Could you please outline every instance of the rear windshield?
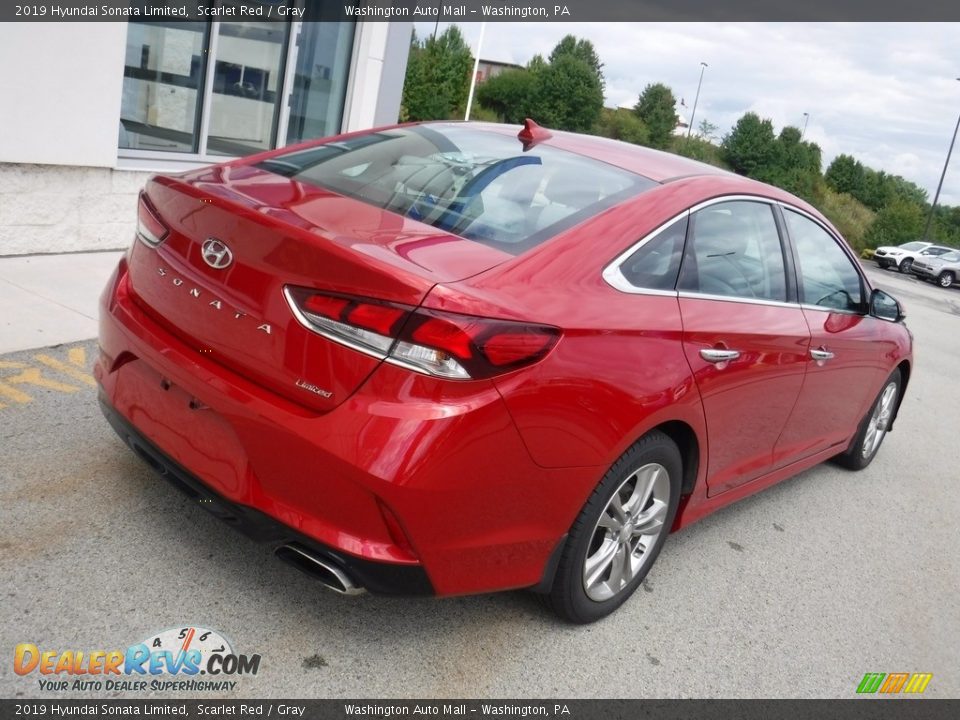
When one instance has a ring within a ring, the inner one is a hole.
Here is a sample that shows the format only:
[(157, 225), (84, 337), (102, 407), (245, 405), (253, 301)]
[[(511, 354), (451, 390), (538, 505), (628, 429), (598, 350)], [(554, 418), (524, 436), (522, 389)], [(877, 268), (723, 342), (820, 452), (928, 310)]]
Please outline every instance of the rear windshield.
[(525, 151), (516, 136), (481, 130), (467, 125), (425, 125), (379, 132), (275, 157), (258, 163), (259, 168), (366, 202), (460, 236), (518, 254), (613, 205), (656, 185), (653, 180), (586, 157), (540, 144)]

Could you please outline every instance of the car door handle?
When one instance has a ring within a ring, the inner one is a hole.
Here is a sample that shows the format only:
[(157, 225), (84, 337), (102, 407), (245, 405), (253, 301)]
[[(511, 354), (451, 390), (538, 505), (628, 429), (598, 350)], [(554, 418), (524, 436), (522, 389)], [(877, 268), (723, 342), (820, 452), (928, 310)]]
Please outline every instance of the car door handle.
[(715, 363), (729, 362), (740, 357), (740, 352), (736, 350), (709, 348), (704, 348), (699, 351), (702, 358), (708, 362)]
[(834, 353), (829, 351), (824, 347), (809, 350), (810, 355), (815, 361), (822, 362), (833, 359), (836, 355)]

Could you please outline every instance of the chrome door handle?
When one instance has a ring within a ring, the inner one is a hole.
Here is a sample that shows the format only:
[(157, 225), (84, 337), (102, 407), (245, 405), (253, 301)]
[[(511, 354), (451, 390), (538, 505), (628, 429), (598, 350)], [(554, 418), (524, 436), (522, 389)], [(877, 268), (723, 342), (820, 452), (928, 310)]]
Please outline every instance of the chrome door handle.
[(740, 357), (740, 352), (736, 350), (732, 350), (711, 348), (704, 348), (699, 351), (702, 358), (708, 362), (715, 363), (729, 362)]
[(809, 350), (810, 355), (815, 361), (822, 362), (833, 359), (836, 355), (834, 353), (827, 350), (823, 347)]

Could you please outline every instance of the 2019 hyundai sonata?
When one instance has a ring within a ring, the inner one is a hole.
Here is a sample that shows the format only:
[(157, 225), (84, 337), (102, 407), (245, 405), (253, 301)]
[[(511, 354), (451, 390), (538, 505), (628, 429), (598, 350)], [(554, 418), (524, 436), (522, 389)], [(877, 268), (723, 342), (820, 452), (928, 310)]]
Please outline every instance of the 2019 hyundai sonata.
[(912, 370), (911, 342), (898, 302), (872, 287), (840, 235), (815, 209), (785, 192), (687, 159), (623, 143), (542, 129), (530, 121), (524, 127), (436, 122), (350, 134), (149, 181), (140, 198), (137, 237), (103, 293), (97, 376), (103, 410), (115, 429), (138, 454), (210, 511), (277, 549), (277, 554), (340, 591), (451, 595), (533, 587), (565, 619), (583, 623), (605, 616), (626, 600), (648, 572), (670, 531), (831, 457), (854, 469), (868, 466), (893, 423)]

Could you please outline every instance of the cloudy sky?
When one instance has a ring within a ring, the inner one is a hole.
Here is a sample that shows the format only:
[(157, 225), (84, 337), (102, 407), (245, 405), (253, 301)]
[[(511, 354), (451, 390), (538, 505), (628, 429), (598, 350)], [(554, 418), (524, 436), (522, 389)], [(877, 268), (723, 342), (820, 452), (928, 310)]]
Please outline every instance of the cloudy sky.
[[(717, 126), (722, 137), (743, 113), (751, 110), (772, 121), (777, 131), (788, 123), (802, 128), (805, 112), (810, 114), (805, 137), (821, 145), (825, 167), (837, 154), (846, 153), (875, 168), (900, 175), (926, 188), (932, 200), (960, 109), (960, 26), (955, 23), (890, 24), (660, 23), (613, 24), (505, 23), (488, 23), (480, 57), (524, 65), (536, 52), (546, 56), (562, 36), (569, 33), (592, 40), (604, 65), (607, 106), (633, 105), (646, 83), (664, 81), (687, 106), (680, 111), (688, 117), (696, 91), (701, 61), (708, 63), (693, 125), (705, 118)], [(957, 147), (946, 177), (940, 203), (960, 205), (960, 151)], [(463, 23), (460, 28), (475, 51), (480, 23)], [(434, 23), (416, 23), (420, 36), (433, 33)]]

